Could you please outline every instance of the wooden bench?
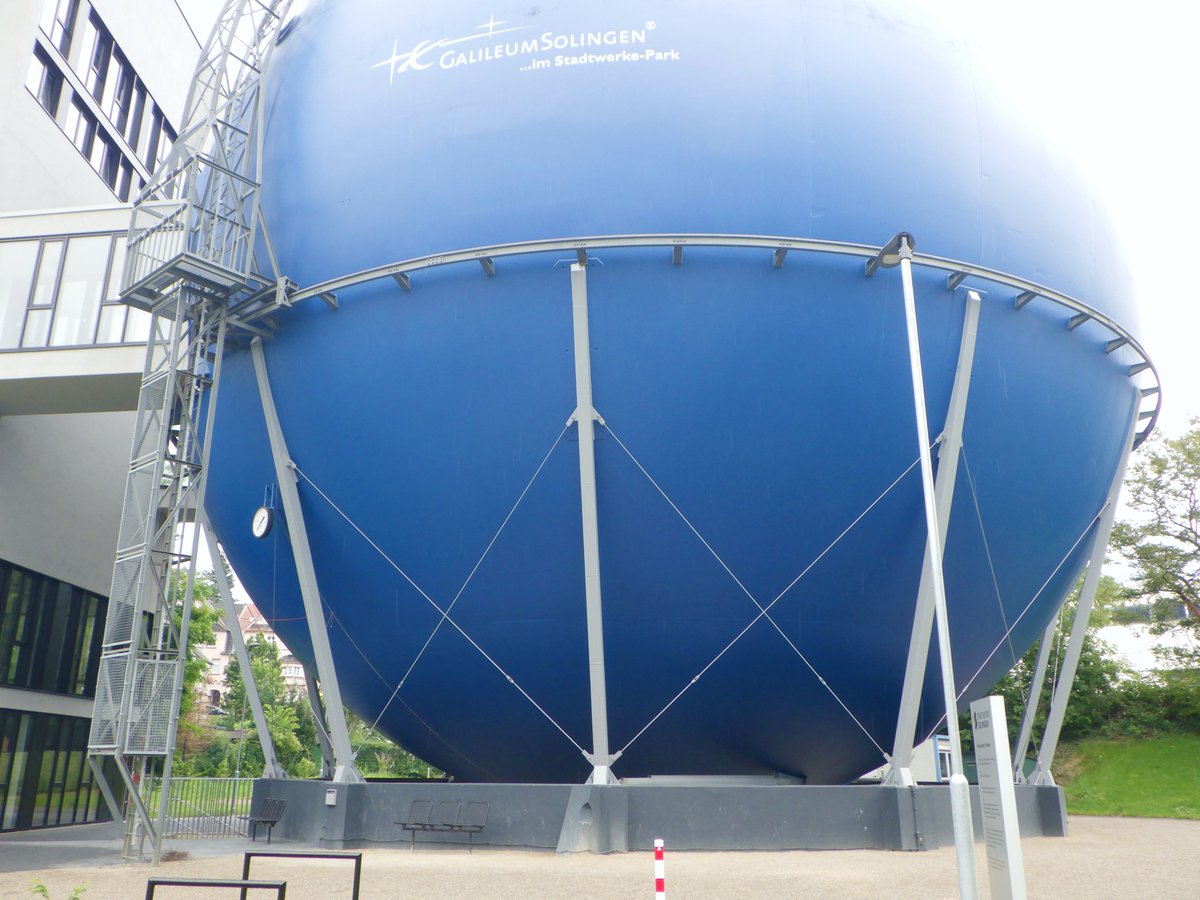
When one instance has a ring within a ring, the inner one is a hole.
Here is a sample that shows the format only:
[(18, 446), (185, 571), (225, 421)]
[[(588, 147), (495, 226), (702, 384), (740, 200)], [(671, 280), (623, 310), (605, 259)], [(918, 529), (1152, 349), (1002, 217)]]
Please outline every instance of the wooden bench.
[(268, 843), (271, 844), (271, 835), (273, 827), (278, 823), (286, 807), (287, 801), (283, 799), (266, 799), (260, 811), (247, 817), (251, 832), (252, 841), (256, 841), (256, 834), (258, 825), (264, 825), (267, 831)]
[(469, 852), (473, 849), (473, 834), (482, 831), (485, 826), (489, 810), (489, 803), (481, 801), (471, 801), (463, 805), (462, 801), (441, 801), (436, 804), (427, 800), (416, 800), (411, 803), (407, 817), (395, 823), (403, 830), (411, 832), (411, 849), (415, 851), (415, 834), (420, 831), (467, 833)]

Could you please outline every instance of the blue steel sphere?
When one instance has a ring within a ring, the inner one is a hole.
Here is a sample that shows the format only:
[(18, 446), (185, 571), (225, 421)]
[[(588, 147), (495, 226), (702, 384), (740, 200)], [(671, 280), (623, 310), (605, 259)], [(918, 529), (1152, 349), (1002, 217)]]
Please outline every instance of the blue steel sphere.
[[(282, 271), (303, 286), (397, 260), (479, 246), (591, 235), (690, 233), (774, 235), (881, 244), (903, 229), (926, 251), (1049, 284), (1131, 325), (1128, 283), (1110, 227), (1086, 186), (979, 76), (968, 40), (910, 4), (885, 2), (425, 3), (316, 3), (280, 41), (269, 73), (262, 207)], [(681, 266), (663, 249), (598, 251), (588, 273), (594, 402), (600, 415), (595, 454), (609, 731), (616, 775), (789, 773), (816, 783), (848, 781), (890, 754), (926, 535), (900, 281), (888, 271), (866, 279), (860, 259), (798, 254), (776, 269), (767, 251), (689, 249)], [(560, 254), (500, 258), (494, 278), (464, 266), (414, 272), (410, 293), (388, 278), (341, 290), (336, 311), (313, 299), (284, 312), (264, 352), (299, 491), (346, 704), (421, 757), (463, 780), (582, 781), (592, 748), (577, 439), (570, 285)], [(1043, 302), (1015, 310), (1010, 293), (986, 293), (944, 564), (961, 702), (983, 695), (1039, 635), (1085, 562), (1088, 539), (1117, 466), (1136, 399), (1122, 354), (1106, 354), (1101, 328), (1065, 328), (1066, 312)], [(251, 538), (247, 522), (275, 481), (250, 354), (232, 347), (226, 356), (209, 490), (212, 516), (237, 573), (280, 635), (303, 661), (312, 657), (284, 516), (265, 541)], [(964, 319), (964, 292), (920, 268), (915, 279), (931, 434), (944, 423)], [(918, 739), (937, 727), (942, 710), (936, 650), (927, 671)]]

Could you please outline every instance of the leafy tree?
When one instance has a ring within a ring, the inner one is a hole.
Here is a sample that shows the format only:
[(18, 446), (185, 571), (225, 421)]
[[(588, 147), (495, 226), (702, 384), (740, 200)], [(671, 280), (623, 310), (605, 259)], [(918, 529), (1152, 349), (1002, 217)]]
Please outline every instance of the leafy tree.
[(348, 710), (347, 717), (350, 740), (358, 769), (365, 775), (381, 777), (418, 778), (441, 778), (444, 773), (432, 767), (402, 747), (376, 731), (360, 718)]
[[(1188, 432), (1177, 438), (1154, 437), (1144, 459), (1135, 465), (1125, 484), (1127, 502), (1135, 515), (1134, 521), (1120, 523), (1114, 530), (1112, 546), (1131, 567), (1134, 580), (1132, 595), (1147, 601), (1157, 630), (1188, 629), (1200, 639), (1200, 419), (1192, 419)], [(1181, 652), (1179, 662), (1195, 664), (1200, 661), (1200, 654), (1193, 650)]]
[[(1123, 705), (1123, 678), (1129, 675), (1111, 656), (1112, 648), (1095, 635), (1092, 628), (1085, 636), (1063, 723), (1061, 738), (1066, 741), (1082, 738), (1102, 730), (1119, 716)], [(991, 691), (1004, 697), (1010, 732), (1010, 742), (1015, 742), (1025, 708), (1039, 647), (1035, 645), (1029, 649), (1008, 674)], [(1055, 647), (1052, 651), (1038, 704), (1033, 733), (1035, 738), (1043, 733), (1055, 685), (1059, 662), (1065, 653), (1078, 587), (1054, 635)]]
[[(1145, 617), (1141, 609), (1131, 602), (1132, 595), (1130, 589), (1121, 584), (1108, 574), (1102, 574), (1098, 582), (1089, 621), (1091, 627), (1097, 628), (1115, 624), (1127, 624), (1143, 621)], [(1077, 585), (1071, 598), (1070, 616), (1074, 616), (1074, 603), (1077, 599), (1080, 585)]]
[[(196, 573), (193, 588), (193, 599), (183, 677), (183, 689), (180, 706), (180, 727), (177, 734), (177, 759), (181, 761), (204, 751), (211, 742), (211, 731), (205, 714), (206, 704), (198, 704), (207, 668), (207, 661), (194, 650), (197, 645), (214, 643), (215, 637), (214, 627), (220, 616), (213, 602), (218, 595), (214, 572)], [(186, 572), (176, 571), (171, 574), (171, 588), (172, 616), (177, 629), (181, 627), (184, 599), (186, 595)]]
[[(1095, 635), (1096, 619), (1106, 622), (1112, 610), (1121, 608), (1125, 594), (1119, 583), (1103, 575), (1098, 586), (1091, 619), (1092, 624), (1085, 636), (1061, 732), (1062, 739), (1068, 741), (1086, 736), (1104, 725), (1119, 705), (1119, 688), (1122, 678), (1129, 675), (1110, 655), (1113, 649)], [(1082, 575), (1065, 602), (1052, 638), (1053, 644), (1034, 722), (1033, 739), (1043, 734), (1061, 660), (1065, 653), (1083, 582)], [(1032, 682), (1039, 645), (1035, 643), (990, 692), (1003, 697), (1008, 721), (1010, 743), (1015, 743)], [(963, 713), (962, 727), (969, 733), (969, 714)]]
[[(220, 618), (213, 601), (218, 596), (214, 573), (210, 572), (197, 573), (194, 581), (192, 611), (189, 625), (188, 646), (184, 675), (184, 691), (181, 707), (181, 714), (185, 715), (195, 707), (198, 688), (203, 682), (207, 667), (206, 662), (192, 649), (198, 644), (212, 644), (215, 640), (214, 626)], [(173, 607), (172, 614), (176, 629), (181, 628), (184, 597), (186, 592), (186, 572), (177, 571), (172, 574), (171, 598)]]
[[(246, 647), (257, 688), (264, 706), (276, 704), (283, 700), (286, 694), (286, 688), (282, 673), (277, 646), (260, 635), (256, 635), (247, 642)], [(238, 659), (234, 656), (226, 667), (224, 705), (229, 725), (237, 726), (242, 709), (249, 710), (246, 700), (247, 690)]]
[[(265, 759), (248, 702), (246, 685), (236, 658), (226, 668), (223, 727), (214, 731), (205, 715), (196, 714), (198, 727), (185, 744), (181, 734), (182, 761), (177, 764), (176, 773), (217, 777), (256, 775), (264, 769)], [(320, 775), (320, 755), (316, 723), (306, 694), (291, 692), (284, 681), (278, 647), (261, 636), (255, 636), (246, 645), (278, 761), (293, 777), (310, 778)], [(352, 745), (360, 771), (370, 775), (388, 777), (439, 777), (443, 774), (377, 732), (347, 710)], [(211, 641), (211, 623), (208, 632), (198, 631), (198, 639)], [(195, 685), (204, 676), (201, 663)], [(208, 596), (200, 588), (196, 597)]]
[[(314, 758), (317, 754), (316, 728), (307, 699), (288, 690), (282, 675), (278, 647), (259, 635), (246, 644), (251, 666), (278, 761), (291, 774), (297, 777), (315, 777), (320, 771)], [(240, 751), (240, 769), (244, 774), (261, 772), (265, 764), (263, 751), (249, 709), (245, 682), (236, 659), (231, 661), (226, 671), (226, 725), (239, 729), (241, 747), (231, 746), (226, 754)]]
[[(1106, 576), (1100, 580), (1092, 620), (1092, 626), (1150, 620), (1158, 633), (1173, 629), (1188, 630), (1200, 640), (1200, 420), (1193, 420), (1191, 429), (1180, 438), (1156, 438), (1144, 459), (1135, 465), (1124, 485), (1133, 519), (1116, 525), (1110, 546), (1131, 567), (1133, 586), (1122, 586)], [(1142, 735), (1178, 731), (1200, 732), (1200, 650), (1174, 651), (1178, 667), (1143, 677), (1124, 671), (1105, 655), (1110, 651), (1089, 631), (1064, 722), (1062, 737), (1067, 742), (1091, 735)], [(994, 690), (1004, 696), (1014, 731), (1023, 712), (1037, 648), (1031, 649)], [(1044, 724), (1050, 691), (1047, 683), (1039, 707), (1036, 735)], [(1066, 641), (1062, 629), (1073, 617), (1071, 598), (1055, 641)]]

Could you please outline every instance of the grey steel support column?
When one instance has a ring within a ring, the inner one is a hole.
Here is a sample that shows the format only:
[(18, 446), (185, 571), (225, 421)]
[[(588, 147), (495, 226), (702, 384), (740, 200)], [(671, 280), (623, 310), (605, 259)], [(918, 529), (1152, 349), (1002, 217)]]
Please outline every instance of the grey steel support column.
[(294, 465), (289, 455), (272, 396), (260, 338), (255, 337), (250, 345), (282, 504), (299, 582), (320, 683), (327, 701), (327, 711), (335, 762), (334, 782), (363, 782), (362, 776), (356, 769), (325, 621), (303, 513), (301, 508)]
[(1055, 613), (1041, 637), (1018, 737), (1014, 746), (1012, 759), (1015, 783), (1022, 783), (1026, 781), (1023, 764), (1031, 737), (1049, 659), (1049, 654), (1058, 625), (1058, 612)]
[(246, 694), (252, 713), (265, 761), (263, 778), (287, 778), (287, 773), (278, 762), (246, 646), (241, 630), (229, 583), (224, 568), (216, 536), (206, 512), (202, 512), (200, 524), (203, 528), (210, 556), (213, 562), (213, 569), (224, 616), (229, 627), (231, 640), (242, 675)]
[(880, 255), (882, 259), (892, 244), (897, 255), (902, 277), (906, 324), (927, 532), (925, 551), (926, 566), (930, 572), (944, 693), (945, 709), (951, 752), (950, 800), (954, 830), (960, 898), (978, 898), (973, 827), (968, 784), (963, 772), (961, 742), (958, 728), (957, 705), (943, 573), (940, 532), (937, 513), (924, 387), (911, 265), (914, 240), (902, 232)]
[(94, 756), (87, 756), (87, 762), (93, 774), (93, 783), (99, 787), (114, 822), (120, 822), (123, 817), (122, 813), (109, 784)]
[(575, 373), (577, 406), (573, 416), (578, 428), (578, 434), (586, 612), (587, 624), (590, 698), (593, 746), (591, 761), (593, 765), (592, 784), (612, 783), (610, 767), (613, 761), (609, 751), (600, 569), (594, 445), (594, 423), (600, 418), (593, 406), (588, 318), (586, 266), (574, 262), (570, 270), (572, 299)]
[[(153, 831), (153, 864), (158, 865), (161, 858), (163, 836), (170, 796), (175, 747), (183, 693), (183, 685), (189, 647), (190, 623), (193, 611), (197, 553), (199, 548), (199, 534), (193, 530), (187, 558), (186, 578), (178, 629), (176, 659), (165, 748), (163, 756), (158, 815)], [(223, 310), (213, 310), (212, 314), (216, 321), (215, 335), (209, 334), (201, 340), (196, 352), (200, 360), (211, 354), (211, 383), (206, 391), (207, 406), (203, 431), (190, 433), (184, 443), (192, 443), (197, 449), (188, 448), (192, 458), (198, 457), (199, 464), (190, 475), (195, 484), (192, 490), (192, 502), (196, 510), (203, 509), (207, 480), (209, 454), (214, 427), (227, 327), (227, 319)], [(167, 644), (166, 631), (170, 626), (170, 612), (165, 601), (159, 612), (161, 617), (159, 647)], [(188, 327), (199, 330), (199, 316), (193, 314)], [(197, 362), (192, 373), (196, 377), (202, 373), (203, 365)], [(186, 407), (180, 410), (181, 415), (188, 415), (190, 410)], [(212, 338), (212, 346), (205, 346), (207, 338)], [(178, 509), (175, 514), (180, 516), (184, 510)], [(192, 398), (194, 403), (200, 399), (198, 395)], [(170, 575), (165, 580), (169, 587)]]
[(301, 665), (305, 676), (306, 687), (310, 708), (317, 726), (317, 736), (322, 756), (321, 778), (330, 780), (334, 771), (334, 757), (332, 745), (329, 738), (328, 727), (318, 685), (308, 666)]
[[(138, 789), (145, 777), (139, 777), (138, 783), (134, 781), (134, 776), (130, 771), (123, 756), (117, 755), (113, 757), (126, 789), (128, 797), (132, 805), (135, 818), (144, 830), (144, 834), (153, 837), (157, 834), (154, 823)], [(143, 759), (143, 776), (146, 770), (145, 763)], [(127, 856), (128, 847), (124, 848)]]
[[(886, 785), (909, 786), (916, 784), (911, 772), (911, 765), (920, 700), (924, 683), (934, 613), (933, 576), (927, 553), (918, 591), (890, 768), (884, 781)], [(981, 305), (980, 295), (975, 291), (968, 291), (957, 367), (944, 428), (938, 448), (939, 463), (935, 486), (939, 549), (944, 550), (956, 481)]]
[(1138, 411), (1135, 405), (1124, 447), (1090, 550), (1088, 567), (1079, 598), (1068, 645), (1051, 705), (1036, 766), (1028, 780), (1031, 784), (1046, 785), (1054, 784), (1051, 767), (1089, 621), (1095, 594), (1098, 585), (1119, 496), (1137, 429)]

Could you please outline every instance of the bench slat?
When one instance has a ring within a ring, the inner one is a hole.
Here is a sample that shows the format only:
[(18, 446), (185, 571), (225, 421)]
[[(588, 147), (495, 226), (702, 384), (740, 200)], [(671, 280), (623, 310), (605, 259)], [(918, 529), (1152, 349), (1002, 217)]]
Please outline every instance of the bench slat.
[(410, 804), (409, 814), (406, 819), (394, 822), (401, 829), (412, 833), (411, 845), (415, 850), (415, 835), (417, 831), (453, 832), (466, 833), (470, 839), (473, 834), (481, 832), (485, 826), (489, 810), (489, 803), (482, 801), (471, 801), (467, 803), (464, 811), (462, 801), (439, 801), (435, 811), (433, 801), (417, 800)]
[(270, 842), (274, 825), (278, 823), (284, 812), (287, 804), (286, 799), (278, 798), (274, 799), (266, 799), (261, 810), (257, 813), (246, 817), (251, 829), (252, 840), (256, 840), (257, 826), (261, 824), (267, 827), (268, 844)]

